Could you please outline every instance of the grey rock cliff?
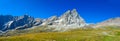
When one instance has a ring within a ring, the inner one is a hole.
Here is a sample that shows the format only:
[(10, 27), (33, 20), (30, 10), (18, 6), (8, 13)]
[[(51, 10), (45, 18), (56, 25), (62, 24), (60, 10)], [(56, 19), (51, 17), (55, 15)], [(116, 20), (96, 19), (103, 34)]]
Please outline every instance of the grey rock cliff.
[[(37, 25), (38, 21), (37, 23), (37, 19), (36, 21), (33, 17), (26, 15), (22, 16), (18, 16), (4, 15), (0, 15), (0, 21), (1, 19), (0, 23), (0, 27), (1, 25), (0, 30), (3, 31), (15, 29), (22, 29), (29, 28), (35, 25)], [(41, 23), (40, 21), (39, 24)]]
[(46, 22), (42, 23), (45, 25), (45, 24), (52, 25), (58, 27), (56, 26), (63, 27), (61, 26), (66, 27), (77, 27), (75, 26), (80, 27), (82, 27), (86, 25), (86, 24), (83, 18), (81, 17), (80, 16), (76, 10), (77, 9), (72, 9), (74, 10), (69, 10), (64, 13), (64, 14), (59, 17), (53, 16), (47, 19)]

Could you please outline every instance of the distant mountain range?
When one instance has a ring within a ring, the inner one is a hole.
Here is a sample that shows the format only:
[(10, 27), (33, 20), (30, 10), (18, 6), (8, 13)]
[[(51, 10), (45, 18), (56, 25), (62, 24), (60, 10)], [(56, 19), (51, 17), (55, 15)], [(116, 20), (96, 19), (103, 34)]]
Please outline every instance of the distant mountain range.
[[(24, 29), (31, 28), (35, 26), (41, 26), (48, 25), (49, 27), (53, 27), (59, 29), (64, 28), (62, 29), (67, 29), (72, 28), (70, 29), (77, 28), (78, 28), (91, 25), (91, 24), (88, 25), (84, 20), (78, 13), (76, 10), (77, 9), (72, 9), (74, 10), (69, 10), (65, 12), (62, 16), (58, 17), (57, 16), (53, 16), (47, 19), (34, 18), (28, 15), (18, 16), (4, 15), (0, 15), (0, 27), (1, 25), (0, 29), (1, 31), (14, 30)], [(105, 21), (95, 24), (94, 27), (97, 27), (111, 25), (120, 26), (119, 23), (120, 25), (120, 17), (116, 17), (116, 18), (109, 19)]]

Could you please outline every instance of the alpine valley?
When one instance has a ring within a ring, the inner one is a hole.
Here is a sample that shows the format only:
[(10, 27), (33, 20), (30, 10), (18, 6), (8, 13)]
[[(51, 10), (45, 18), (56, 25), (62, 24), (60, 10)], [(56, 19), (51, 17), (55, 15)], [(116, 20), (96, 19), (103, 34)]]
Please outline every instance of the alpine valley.
[(78, 13), (76, 9), (72, 9), (74, 10), (69, 10), (64, 13), (59, 17), (55, 16), (51, 16), (51, 17), (46, 19), (36, 18), (33, 17), (28, 15), (19, 16), (5, 15), (0, 15), (0, 41), (120, 41), (120, 17), (116, 17), (108, 19), (106, 19), (106, 20), (95, 24), (91, 24), (87, 23), (86, 22)]

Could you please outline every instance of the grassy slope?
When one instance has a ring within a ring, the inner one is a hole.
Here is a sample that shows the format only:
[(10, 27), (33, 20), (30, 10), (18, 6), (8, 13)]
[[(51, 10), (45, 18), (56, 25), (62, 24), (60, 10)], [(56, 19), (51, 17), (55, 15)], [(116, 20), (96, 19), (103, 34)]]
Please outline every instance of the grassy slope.
[(75, 29), (70, 31), (64, 32), (44, 32), (38, 33), (40, 32), (35, 33), (23, 34), (18, 36), (18, 35), (6, 37), (0, 37), (0, 41), (120, 41), (120, 29), (118, 28), (105, 27), (103, 30), (103, 28), (101, 29), (89, 29), (91, 28), (85, 29)]

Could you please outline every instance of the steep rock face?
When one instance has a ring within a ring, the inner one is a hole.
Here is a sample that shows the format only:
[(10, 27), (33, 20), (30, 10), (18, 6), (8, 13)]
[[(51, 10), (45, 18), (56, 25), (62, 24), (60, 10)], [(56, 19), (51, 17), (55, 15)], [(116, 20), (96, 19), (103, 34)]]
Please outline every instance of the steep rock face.
[(105, 26), (120, 26), (120, 17), (115, 17), (117, 18), (112, 18), (107, 20), (100, 23), (98, 23), (96, 27)]
[(14, 29), (22, 29), (29, 28), (35, 25), (39, 25), (37, 23), (41, 24), (40, 23), (42, 22), (37, 22), (37, 20), (36, 20), (32, 17), (27, 15), (21, 16), (15, 16), (7, 15), (5, 16), (1, 15), (0, 18), (1, 22), (0, 20), (0, 27), (1, 25), (0, 30), (4, 31)]
[[(14, 22), (10, 25), (10, 27), (6, 29), (13, 29), (17, 27), (21, 26), (25, 26), (22, 28), (28, 28), (33, 26), (33, 24), (34, 18), (31, 17), (27, 15), (23, 15), (25, 16), (21, 16), (17, 19), (19, 20), (12, 21)], [(17, 28), (17, 29), (18, 29), (19, 28)]]
[(62, 24), (68, 26), (66, 25), (70, 25), (73, 26), (71, 25), (84, 26), (85, 24), (85, 20), (84, 22), (83, 18), (81, 18), (76, 10), (77, 9), (73, 9), (72, 11), (69, 10), (62, 15), (59, 19), (59, 24)]
[(48, 26), (49, 25), (53, 27), (53, 26), (56, 27), (60, 28), (61, 27), (65, 27), (63, 28), (67, 27), (65, 28), (70, 27), (82, 27), (86, 25), (86, 24), (82, 17), (80, 17), (77, 11), (75, 10), (77, 9), (72, 9), (74, 10), (69, 11), (71, 10), (66, 11), (63, 15), (57, 18), (56, 16), (53, 16), (47, 19), (43, 24), (46, 24), (46, 22)]

